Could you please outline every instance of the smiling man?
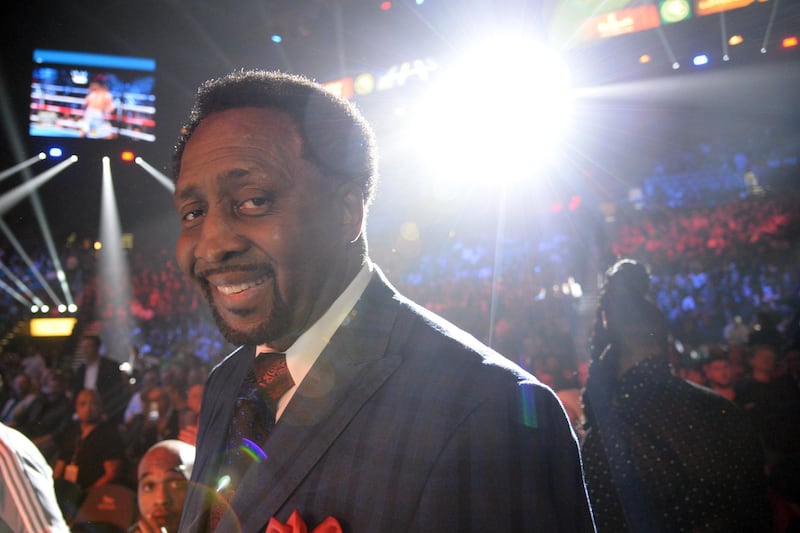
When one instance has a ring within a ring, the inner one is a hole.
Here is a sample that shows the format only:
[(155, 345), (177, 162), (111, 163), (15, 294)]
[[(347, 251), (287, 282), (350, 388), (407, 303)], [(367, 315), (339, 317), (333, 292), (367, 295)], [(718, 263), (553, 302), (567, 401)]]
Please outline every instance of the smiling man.
[(181, 525), (181, 531), (263, 531), (272, 518), (281, 522), (298, 515), (310, 526), (333, 523), (346, 532), (469, 531), (593, 531), (576, 438), (555, 395), (530, 375), (461, 330), (400, 296), (368, 257), (365, 219), (378, 176), (373, 132), (355, 108), (305, 78), (269, 72), (240, 72), (203, 84), (175, 153), (175, 203), (182, 225), (177, 247), (178, 262), (207, 298), (219, 328), (231, 342), (243, 345), (212, 370), (205, 387), (197, 443), (197, 459)]

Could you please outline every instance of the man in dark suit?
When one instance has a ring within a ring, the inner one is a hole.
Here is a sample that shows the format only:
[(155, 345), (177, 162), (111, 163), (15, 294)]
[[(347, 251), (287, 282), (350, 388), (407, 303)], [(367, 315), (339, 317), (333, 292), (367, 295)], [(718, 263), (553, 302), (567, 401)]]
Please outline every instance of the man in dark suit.
[(122, 373), (119, 368), (119, 363), (100, 354), (101, 339), (96, 333), (87, 333), (80, 338), (79, 350), (85, 361), (76, 370), (72, 386), (72, 391), (75, 398), (82, 389), (89, 389), (97, 391), (101, 399), (104, 411), (109, 419), (115, 423), (122, 423), (123, 416), (127, 401), (123, 381)]
[[(204, 84), (175, 152), (175, 202), (183, 226), (176, 247), (179, 264), (205, 294), (219, 327), (229, 341), (243, 345), (212, 370), (204, 392), (195, 465), (180, 531), (263, 531), (271, 520), (286, 522), (295, 512), (310, 528), (333, 521), (344, 532), (470, 531), (592, 531), (594, 527), (585, 490), (577, 440), (555, 395), (529, 374), (462, 331), (399, 295), (368, 257), (364, 220), (377, 176), (373, 134), (352, 105), (303, 78), (267, 72), (241, 72)], [(253, 400), (254, 368), (261, 364), (261, 352), (285, 352), (285, 364), (271, 376), (289, 374), (288, 385), (271, 400)], [(265, 418), (246, 418), (244, 399), (260, 405)], [(253, 458), (247, 465), (231, 466), (243, 454)]]

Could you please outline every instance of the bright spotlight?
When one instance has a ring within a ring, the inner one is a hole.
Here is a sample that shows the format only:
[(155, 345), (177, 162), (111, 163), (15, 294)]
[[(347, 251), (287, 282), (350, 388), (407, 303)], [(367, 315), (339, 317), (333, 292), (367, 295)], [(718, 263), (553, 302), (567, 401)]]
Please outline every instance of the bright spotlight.
[(63, 313), (66, 312), (67, 306), (64, 304), (59, 304), (57, 307), (57, 309), (59, 313)]
[(31, 313), (35, 313), (34, 314), (39, 312), (39, 306), (37, 305), (32, 305), (30, 308)]
[(130, 150), (126, 150), (122, 152), (120, 156), (122, 161), (127, 162), (129, 162), (134, 161), (135, 157), (134, 153)]
[(281, 36), (277, 34), (273, 34), (271, 37), (271, 41), (274, 43), (278, 44), (282, 42), (282, 36)]
[(571, 81), (568, 66), (556, 53), (539, 43), (522, 38), (509, 36), (490, 39), (480, 44), (450, 68), (443, 71), (419, 110), (416, 141), (431, 165), (436, 176), (464, 184), (464, 180), (485, 178), (493, 181), (511, 181), (531, 176), (535, 170), (550, 158), (569, 119), (572, 106)]
[(41, 306), (40, 311), (43, 313), (48, 313), (50, 309), (48, 305), (47, 306), (46, 304)]
[(62, 156), (63, 152), (62, 148), (56, 146), (49, 148), (48, 155), (53, 158), (58, 158)]
[(75, 313), (78, 309), (77, 305), (73, 303), (74, 304), (69, 304), (67, 307), (67, 311), (71, 313)]
[(693, 58), (693, 64), (696, 66), (703, 66), (708, 64), (709, 60), (708, 56), (704, 54), (700, 54), (702, 55), (698, 55)]

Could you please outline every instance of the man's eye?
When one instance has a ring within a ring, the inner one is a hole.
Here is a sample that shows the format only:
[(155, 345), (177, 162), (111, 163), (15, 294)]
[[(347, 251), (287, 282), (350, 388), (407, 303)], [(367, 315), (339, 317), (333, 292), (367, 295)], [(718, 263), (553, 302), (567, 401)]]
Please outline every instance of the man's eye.
[(153, 490), (153, 486), (155, 486), (151, 483), (140, 484), (139, 490), (143, 492), (150, 492)]
[(192, 209), (184, 214), (182, 218), (184, 221), (189, 222), (193, 221), (202, 216), (203, 212), (201, 209)]
[(241, 202), (237, 206), (237, 211), (244, 214), (261, 214), (267, 211), (271, 205), (270, 199), (263, 197), (253, 197), (255, 198), (250, 198)]

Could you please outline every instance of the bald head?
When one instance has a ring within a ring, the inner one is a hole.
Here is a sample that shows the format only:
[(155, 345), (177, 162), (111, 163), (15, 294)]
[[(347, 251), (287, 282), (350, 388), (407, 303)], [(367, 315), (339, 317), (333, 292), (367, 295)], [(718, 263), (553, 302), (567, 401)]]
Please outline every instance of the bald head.
[(177, 531), (195, 458), (195, 447), (182, 441), (170, 439), (158, 442), (148, 450), (139, 462), (138, 471), (138, 490), (137, 490), (140, 521), (145, 523), (149, 529), (139, 525), (142, 531), (159, 531), (163, 528), (170, 532)]

